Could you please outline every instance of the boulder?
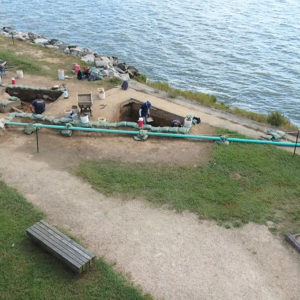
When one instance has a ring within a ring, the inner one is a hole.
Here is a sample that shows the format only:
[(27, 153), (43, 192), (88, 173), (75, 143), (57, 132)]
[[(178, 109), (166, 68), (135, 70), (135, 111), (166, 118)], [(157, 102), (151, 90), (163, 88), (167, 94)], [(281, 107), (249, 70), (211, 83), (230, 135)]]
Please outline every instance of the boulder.
[(52, 45), (57, 45), (60, 41), (57, 39), (51, 39), (50, 41), (49, 39), (49, 44)]
[(6, 26), (8, 27), (3, 27), (2, 30), (7, 33), (11, 33), (15, 31), (14, 30), (12, 27)]
[(110, 59), (107, 57), (101, 56), (103, 57), (99, 57), (95, 59), (95, 63), (96, 67), (102, 67), (107, 68), (111, 63)]
[(36, 44), (44, 46), (45, 45), (49, 43), (49, 40), (45, 38), (38, 38), (33, 41), (35, 44)]
[(41, 36), (37, 34), (30, 32), (28, 32), (28, 36), (30, 40), (34, 41), (36, 39), (41, 38)]
[(71, 54), (75, 56), (84, 56), (84, 50), (83, 48), (78, 46), (74, 47), (71, 47), (71, 49), (69, 45), (69, 49)]
[(86, 55), (81, 57), (81, 60), (87, 63), (94, 63), (95, 59), (94, 55), (92, 54), (88, 54)]
[(25, 41), (29, 39), (28, 33), (18, 32), (14, 35), (14, 37), (15, 39), (21, 41)]
[(133, 66), (128, 66), (127, 70), (130, 77), (131, 78), (132, 78), (138, 75), (138, 70)]
[(117, 66), (118, 64), (118, 58), (113, 56), (109, 59), (111, 59), (113, 66)]
[(127, 72), (127, 68), (126, 63), (118, 63), (117, 66), (118, 68), (125, 72), (126, 70)]

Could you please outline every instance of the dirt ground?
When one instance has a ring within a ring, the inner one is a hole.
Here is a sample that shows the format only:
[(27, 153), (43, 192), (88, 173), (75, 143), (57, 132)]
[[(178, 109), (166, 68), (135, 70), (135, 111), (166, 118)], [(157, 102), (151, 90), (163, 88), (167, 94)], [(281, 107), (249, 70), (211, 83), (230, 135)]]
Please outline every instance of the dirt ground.
[[(115, 263), (115, 267), (130, 278), (135, 283), (158, 299), (299, 299), (300, 291), (299, 281), (300, 273), (300, 264), (299, 255), (281, 240), (270, 233), (266, 226), (249, 224), (241, 228), (227, 230), (211, 221), (201, 221), (192, 213), (179, 214), (173, 211), (155, 207), (142, 199), (124, 200), (106, 197), (93, 189), (89, 184), (74, 176), (69, 172), (70, 168), (83, 159), (93, 158), (102, 159), (117, 159), (131, 161), (143, 161), (185, 164), (192, 165), (205, 164), (211, 157), (212, 143), (180, 140), (156, 139), (151, 138), (145, 142), (135, 142), (131, 136), (112, 136), (97, 134), (77, 133), (71, 138), (62, 137), (53, 131), (40, 130), (40, 153), (36, 153), (35, 135), (25, 136), (20, 129), (10, 128), (0, 135), (0, 154), (1, 158), (0, 171), (3, 180), (16, 188), (39, 209), (45, 212), (50, 223), (65, 229), (82, 240), (85, 245), (98, 256), (102, 256), (107, 260)], [(107, 103), (107, 115), (108, 121), (115, 115), (119, 103), (132, 97), (142, 100), (149, 99), (155, 105), (185, 115), (188, 111), (200, 115), (204, 123), (193, 129), (193, 133), (206, 134), (213, 134), (217, 123), (237, 130), (241, 127), (246, 133), (258, 134), (256, 130), (217, 117), (212, 110), (210, 119), (205, 113), (201, 114), (201, 107), (194, 110), (189, 106), (183, 106), (131, 89), (125, 93), (117, 89), (107, 90), (107, 98), (102, 103)], [(72, 105), (77, 91), (86, 92), (91, 86), (86, 83), (79, 84), (70, 82), (71, 96), (69, 100), (59, 100), (47, 107), (47, 115), (63, 115), (64, 108)], [(50, 83), (44, 79), (35, 77), (30, 79), (32, 84), (46, 86)], [(96, 107), (100, 102), (96, 102), (94, 119), (104, 112)], [(92, 85), (92, 92), (96, 92), (96, 85)]]

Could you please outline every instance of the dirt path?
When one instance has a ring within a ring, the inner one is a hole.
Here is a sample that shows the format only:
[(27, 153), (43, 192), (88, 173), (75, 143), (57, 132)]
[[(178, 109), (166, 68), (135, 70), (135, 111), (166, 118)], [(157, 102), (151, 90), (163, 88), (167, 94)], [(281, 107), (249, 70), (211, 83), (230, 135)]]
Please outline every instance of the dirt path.
[(61, 169), (55, 168), (55, 164), (49, 164), (46, 159), (41, 159), (32, 151), (24, 151), (29, 138), (18, 134), (10, 136), (4, 147), (2, 142), (0, 150), (1, 161), (0, 172), (7, 183), (15, 187), (35, 205), (47, 214), (48, 221), (69, 231), (83, 240), (90, 250), (110, 261), (116, 262), (116, 268), (127, 274), (137, 284), (157, 298), (178, 299), (298, 299), (300, 294), (299, 278), (300, 274), (300, 264), (299, 255), (284, 245), (269, 232), (266, 227), (250, 224), (240, 229), (227, 230), (208, 221), (199, 221), (196, 216), (190, 213), (178, 214), (172, 211), (156, 208), (141, 200), (125, 201), (106, 197), (92, 189), (89, 184), (85, 183)]

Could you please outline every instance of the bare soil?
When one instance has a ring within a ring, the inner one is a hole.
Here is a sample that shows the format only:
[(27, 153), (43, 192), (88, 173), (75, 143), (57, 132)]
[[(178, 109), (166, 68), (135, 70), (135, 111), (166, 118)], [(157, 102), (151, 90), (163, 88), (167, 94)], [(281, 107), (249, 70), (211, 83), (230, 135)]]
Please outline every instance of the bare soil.
[[(128, 161), (145, 161), (187, 165), (204, 164), (210, 160), (212, 143), (180, 140), (150, 139), (145, 142), (136, 142), (129, 136), (111, 136), (98, 134), (78, 133), (70, 138), (60, 136), (53, 131), (40, 130), (40, 153), (36, 153), (35, 136), (24, 136), (21, 129), (11, 128), (0, 134), (0, 172), (4, 181), (15, 187), (38, 208), (47, 214), (47, 220), (52, 224), (65, 229), (82, 240), (85, 245), (98, 256), (102, 256), (110, 262), (115, 263), (115, 267), (156, 298), (175, 299), (299, 299), (300, 291), (299, 281), (300, 273), (300, 264), (299, 255), (281, 240), (270, 233), (266, 226), (251, 224), (238, 228), (229, 230), (217, 225), (213, 222), (200, 220), (194, 214), (186, 212), (182, 214), (153, 206), (142, 199), (128, 200), (107, 197), (96, 191), (87, 183), (72, 175), (69, 171), (73, 165), (84, 159), (118, 159)], [(184, 115), (189, 112), (202, 116), (200, 107), (194, 110), (189, 106), (184, 106), (133, 90), (123, 92), (118, 89), (107, 90), (107, 98), (102, 102), (95, 102), (94, 120), (103, 115), (111, 122), (116, 115), (121, 102), (132, 97), (142, 100), (149, 99), (154, 105)], [(96, 95), (97, 85), (72, 81), (68, 83), (71, 94), (70, 100), (60, 100), (47, 106), (47, 115), (63, 116), (65, 108), (76, 102), (76, 92), (91, 90)], [(214, 125), (226, 127), (228, 120), (219, 119), (212, 113), (210, 118), (204, 113), (203, 123), (193, 129), (193, 133), (206, 134), (213, 134), (215, 130)], [(23, 84), (50, 86), (56, 83), (37, 77), (23, 80)], [(230, 123), (230, 127), (238, 129), (243, 126), (239, 124)], [(105, 110), (99, 110), (100, 103), (108, 104)], [(252, 132), (249, 128), (243, 127), (246, 133)], [(253, 136), (258, 133), (252, 129)]]

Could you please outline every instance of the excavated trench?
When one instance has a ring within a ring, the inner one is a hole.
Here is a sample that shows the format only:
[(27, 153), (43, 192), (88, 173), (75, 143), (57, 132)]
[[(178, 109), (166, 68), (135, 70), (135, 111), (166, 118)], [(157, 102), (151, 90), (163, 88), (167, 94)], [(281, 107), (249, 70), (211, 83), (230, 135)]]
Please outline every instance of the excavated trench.
[(55, 101), (62, 95), (63, 91), (63, 90), (59, 89), (55, 89), (55, 90), (43, 88), (24, 86), (15, 85), (17, 86), (8, 85), (5, 90), (10, 96), (14, 96), (18, 97), (22, 101), (26, 102), (30, 102), (37, 98), (39, 96), (46, 100), (47, 101), (51, 101), (51, 102)]
[[(118, 121), (122, 121), (137, 122), (138, 120), (139, 114), (139, 110), (142, 103), (142, 102), (139, 101), (134, 99), (130, 99), (122, 104), (120, 110)], [(156, 127), (159, 126), (163, 127), (166, 126), (171, 126), (171, 121), (176, 119), (179, 120), (183, 125), (184, 119), (184, 117), (171, 113), (167, 111), (152, 107), (151, 110), (151, 117), (152, 117), (154, 121), (150, 123), (151, 125)]]

